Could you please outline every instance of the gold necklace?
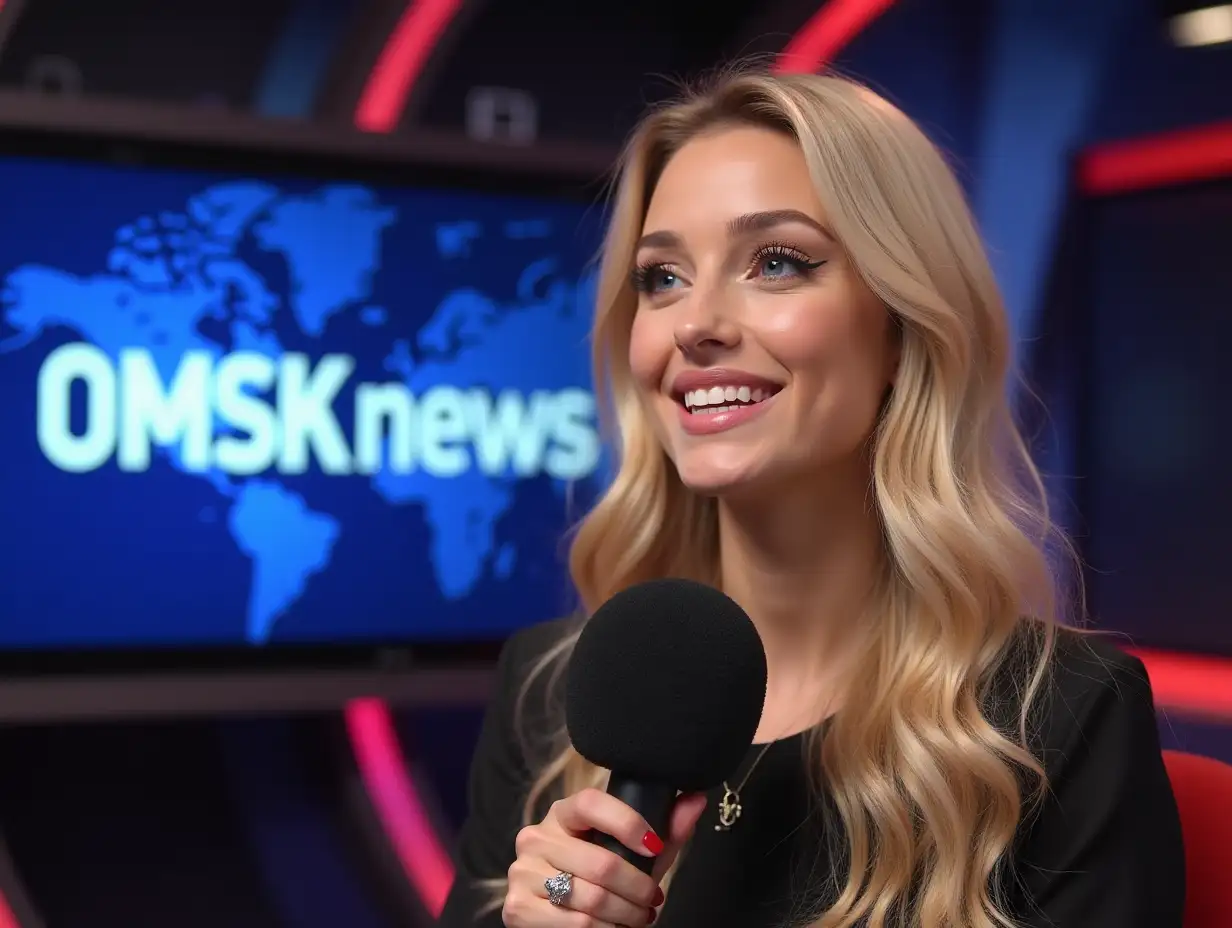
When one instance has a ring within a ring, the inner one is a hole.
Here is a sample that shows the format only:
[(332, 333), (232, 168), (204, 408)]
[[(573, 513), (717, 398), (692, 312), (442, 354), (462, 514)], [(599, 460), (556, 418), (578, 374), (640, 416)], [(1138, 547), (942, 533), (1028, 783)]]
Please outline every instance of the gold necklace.
[(775, 742), (771, 741), (765, 744), (735, 789), (731, 788), (727, 781), (723, 781), (724, 793), (718, 804), (718, 823), (714, 827), (715, 831), (725, 832), (730, 830), (742, 815), (742, 806), (740, 796), (740, 792), (747, 784), (752, 774), (760, 761)]

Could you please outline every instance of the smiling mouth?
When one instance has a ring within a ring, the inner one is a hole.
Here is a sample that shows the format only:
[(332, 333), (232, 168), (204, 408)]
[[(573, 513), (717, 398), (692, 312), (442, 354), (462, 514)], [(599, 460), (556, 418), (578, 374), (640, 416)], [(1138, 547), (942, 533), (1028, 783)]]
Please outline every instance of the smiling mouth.
[(770, 389), (741, 385), (727, 385), (686, 391), (679, 401), (691, 415), (711, 415), (754, 406), (768, 399), (781, 390), (781, 386)]

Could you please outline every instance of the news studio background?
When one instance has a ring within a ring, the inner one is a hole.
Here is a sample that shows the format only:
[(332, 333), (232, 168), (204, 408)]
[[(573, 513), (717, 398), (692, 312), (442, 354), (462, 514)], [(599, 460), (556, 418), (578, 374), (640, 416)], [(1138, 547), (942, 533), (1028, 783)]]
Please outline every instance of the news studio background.
[(465, 809), (465, 775), (499, 642), (517, 628), (570, 610), (562, 537), (607, 478), (588, 370), (588, 331), (606, 171), (642, 107), (719, 62), (757, 54), (783, 71), (839, 67), (899, 102), (954, 158), (973, 201), (1011, 311), (1023, 369), (1049, 414), (1022, 400), (1059, 512), (1082, 545), (1091, 613), (1149, 663), (1167, 745), (1232, 762), (1232, 629), (1224, 528), (1232, 519), (1226, 404), (1232, 336), (1232, 7), (1130, 0), (780, 0), (715, 7), (692, 0), (585, 5), (549, 0), (213, 0), (10, 0), (0, 3), (0, 520), (0, 928), (392, 927), (430, 924), (452, 880), (451, 840)]

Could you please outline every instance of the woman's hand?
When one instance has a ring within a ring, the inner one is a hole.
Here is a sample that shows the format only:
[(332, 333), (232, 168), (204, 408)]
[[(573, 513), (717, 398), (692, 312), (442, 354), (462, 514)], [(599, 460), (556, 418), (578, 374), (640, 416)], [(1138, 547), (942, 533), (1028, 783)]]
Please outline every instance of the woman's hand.
[[(641, 928), (652, 923), (664, 898), (658, 883), (693, 830), (706, 802), (703, 795), (682, 796), (673, 810), (669, 834), (660, 839), (637, 812), (605, 792), (591, 788), (554, 803), (542, 823), (521, 829), (516, 840), (517, 857), (508, 872), (508, 890), (501, 914), (507, 928)], [(586, 840), (591, 830), (606, 834), (643, 856), (657, 858), (652, 876), (645, 874), (615, 854)], [(561, 906), (551, 905), (544, 881), (563, 871), (572, 875), (572, 890)]]

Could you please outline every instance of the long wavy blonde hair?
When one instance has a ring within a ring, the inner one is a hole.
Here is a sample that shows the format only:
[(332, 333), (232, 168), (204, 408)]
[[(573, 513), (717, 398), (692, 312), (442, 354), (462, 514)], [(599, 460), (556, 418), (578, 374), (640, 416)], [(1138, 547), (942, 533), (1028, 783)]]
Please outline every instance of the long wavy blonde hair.
[[(737, 73), (649, 115), (636, 130), (624, 155), (601, 262), (593, 345), (596, 384), (614, 425), (620, 467), (606, 493), (577, 529), (569, 556), (572, 578), (586, 612), (632, 584), (667, 575), (717, 583), (718, 526), (716, 502), (686, 490), (654, 434), (635, 392), (627, 358), (637, 301), (628, 279), (651, 191), (666, 161), (695, 135), (730, 125), (758, 126), (785, 133), (800, 145), (834, 232), (863, 280), (891, 313), (902, 335), (898, 377), (872, 437), (873, 487), (883, 533), (884, 568), (875, 601), (877, 631), (846, 701), (860, 712), (839, 712), (816, 740), (816, 775), (829, 791), (842, 826), (846, 872), (818, 877), (837, 881), (837, 901), (824, 908), (804, 899), (805, 921), (817, 928), (992, 928), (1011, 924), (998, 888), (1018, 824), (1045, 788), (1043, 768), (1028, 748), (1030, 708), (1046, 676), (1060, 601), (1047, 558), (1053, 536), (1043, 486), (1010, 413), (1006, 391), (1012, 355), (1003, 305), (962, 190), (939, 152), (903, 113), (860, 85), (832, 76)], [(537, 819), (547, 799), (603, 783), (606, 773), (579, 757), (562, 733), (531, 787), (524, 809), (528, 823)], [(1029, 656), (1006, 670), (1018, 701), (1008, 726), (987, 716), (993, 672), (1023, 652)], [(546, 654), (531, 673), (557, 678), (577, 637), (572, 635)], [(1032, 648), (1012, 647), (1028, 633)]]

